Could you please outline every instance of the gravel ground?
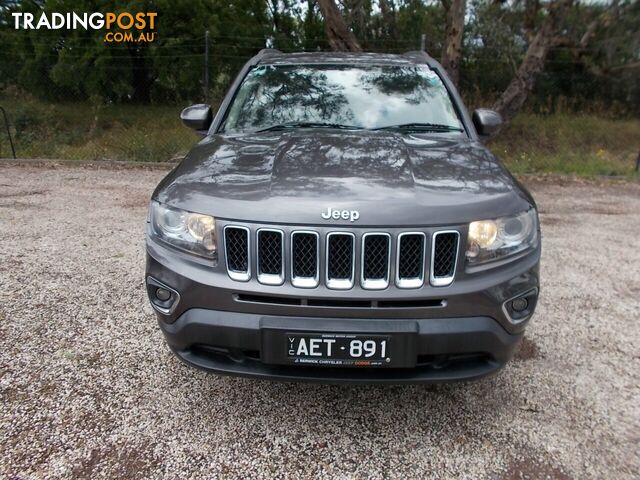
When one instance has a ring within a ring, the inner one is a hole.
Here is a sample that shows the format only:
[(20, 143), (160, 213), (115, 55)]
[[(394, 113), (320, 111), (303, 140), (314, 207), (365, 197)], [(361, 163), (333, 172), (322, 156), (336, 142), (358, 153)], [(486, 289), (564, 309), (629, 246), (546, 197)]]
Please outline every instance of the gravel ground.
[(640, 471), (640, 185), (628, 183), (584, 183), (554, 180), (528, 180), (540, 206), (544, 237), (542, 298), (516, 359), (498, 375), (477, 382), (439, 386), (377, 387), (348, 387), (260, 382), (210, 375), (183, 365), (168, 352), (143, 290), (143, 228), (148, 196), (166, 170), (16, 166), (0, 166), (0, 478), (195, 478), (210, 477), (467, 478), (638, 478)]

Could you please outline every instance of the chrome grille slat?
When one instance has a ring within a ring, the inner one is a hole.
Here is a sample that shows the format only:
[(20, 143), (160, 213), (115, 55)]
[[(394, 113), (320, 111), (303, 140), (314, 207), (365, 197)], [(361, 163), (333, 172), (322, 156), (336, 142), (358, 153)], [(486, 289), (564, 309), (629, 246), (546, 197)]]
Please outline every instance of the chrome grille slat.
[(313, 288), (317, 286), (319, 282), (319, 236), (317, 232), (309, 231), (294, 231), (291, 235), (291, 282), (293, 286), (301, 288)]
[(446, 231), (438, 231), (433, 234), (431, 258), (430, 281), (432, 286), (445, 286), (450, 285), (453, 281), (457, 264), (457, 258), (459, 239), (459, 231), (448, 230)]
[(262, 228), (257, 231), (257, 277), (259, 282), (268, 285), (281, 285), (284, 281), (284, 249), (283, 232), (279, 230)]
[(249, 267), (250, 233), (248, 228), (244, 227), (227, 225), (224, 230), (225, 251), (227, 270), (229, 275), (233, 280), (242, 281), (248, 281), (251, 276)]
[(327, 235), (326, 262), (326, 284), (329, 289), (349, 289), (353, 287), (355, 274), (355, 235), (351, 233), (332, 232)]
[(361, 283), (363, 288), (372, 290), (377, 289), (384, 289), (388, 287), (389, 283), (390, 257), (390, 235), (386, 233), (371, 232), (363, 234), (362, 241), (361, 270)]
[(400, 288), (418, 288), (422, 286), (424, 282), (425, 266), (425, 250), (426, 235), (422, 232), (404, 232), (398, 235), (398, 243), (396, 257), (396, 285)]

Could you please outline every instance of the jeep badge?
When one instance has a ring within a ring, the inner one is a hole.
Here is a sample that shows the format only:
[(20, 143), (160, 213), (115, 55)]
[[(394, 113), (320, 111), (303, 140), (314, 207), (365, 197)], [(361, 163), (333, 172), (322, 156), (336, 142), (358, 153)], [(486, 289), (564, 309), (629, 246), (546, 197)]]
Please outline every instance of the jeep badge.
[(358, 211), (354, 210), (335, 210), (330, 207), (328, 207), (327, 211), (321, 213), (322, 218), (326, 220), (332, 219), (339, 220), (337, 219), (349, 220), (353, 222), (359, 219), (360, 215)]

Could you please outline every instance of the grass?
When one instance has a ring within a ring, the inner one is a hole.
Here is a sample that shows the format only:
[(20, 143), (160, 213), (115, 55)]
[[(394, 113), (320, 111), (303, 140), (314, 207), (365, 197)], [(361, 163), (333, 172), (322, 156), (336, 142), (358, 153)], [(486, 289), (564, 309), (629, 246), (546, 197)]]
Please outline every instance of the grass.
[[(182, 157), (199, 137), (181, 125), (179, 118), (180, 106), (97, 106), (86, 103), (45, 103), (23, 95), (0, 93), (0, 104), (6, 108), (13, 126), (17, 155), (21, 158), (43, 158), (89, 160), (128, 160), (148, 162), (168, 161)], [(561, 114), (541, 115), (523, 113), (516, 117), (510, 126), (489, 142), (490, 149), (516, 174), (533, 174), (553, 173), (586, 176), (638, 176), (634, 172), (636, 159), (640, 150), (640, 119), (610, 119), (592, 114)], [(3, 129), (0, 133), (0, 156), (8, 157), (11, 152)]]
[(510, 126), (489, 142), (490, 149), (506, 163), (510, 170), (515, 174), (540, 173), (572, 174), (582, 176), (637, 176), (635, 169), (636, 160), (640, 152), (640, 119), (609, 119), (593, 114), (567, 114), (537, 115), (524, 113), (517, 116)]
[[(167, 161), (182, 157), (200, 136), (182, 126), (179, 118), (180, 106), (139, 106), (125, 105), (97, 107), (87, 103), (66, 103), (48, 104), (31, 99), (0, 97), (0, 103), (7, 111), (14, 128), (14, 139), (17, 156), (21, 158), (44, 158), (82, 160), (125, 160), (149, 162)], [(10, 148), (3, 129), (0, 133), (0, 156), (10, 156)]]

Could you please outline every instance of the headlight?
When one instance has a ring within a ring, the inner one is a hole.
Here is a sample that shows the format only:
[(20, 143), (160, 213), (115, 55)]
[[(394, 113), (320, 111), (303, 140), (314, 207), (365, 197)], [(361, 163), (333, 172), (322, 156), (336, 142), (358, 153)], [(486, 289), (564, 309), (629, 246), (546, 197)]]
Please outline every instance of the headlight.
[(469, 228), (466, 256), (468, 264), (475, 265), (499, 259), (522, 252), (537, 245), (538, 237), (538, 228), (536, 212), (533, 208), (526, 212), (512, 217), (505, 217), (494, 220), (483, 220), (470, 223)]
[(215, 232), (215, 219), (211, 216), (189, 212), (177, 209), (152, 201), (150, 207), (150, 219), (152, 235), (176, 248), (192, 253), (210, 258), (216, 258), (217, 250)]

